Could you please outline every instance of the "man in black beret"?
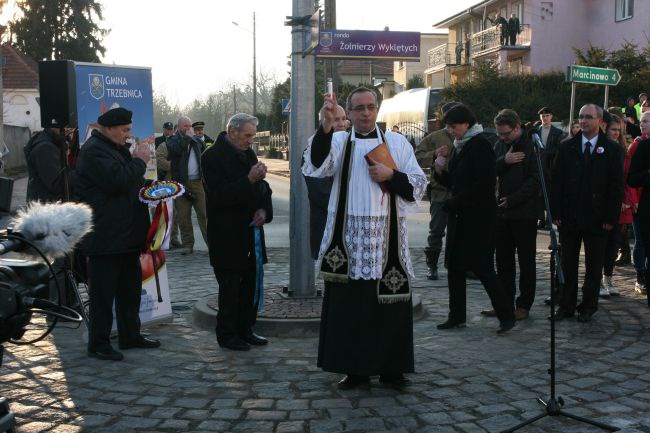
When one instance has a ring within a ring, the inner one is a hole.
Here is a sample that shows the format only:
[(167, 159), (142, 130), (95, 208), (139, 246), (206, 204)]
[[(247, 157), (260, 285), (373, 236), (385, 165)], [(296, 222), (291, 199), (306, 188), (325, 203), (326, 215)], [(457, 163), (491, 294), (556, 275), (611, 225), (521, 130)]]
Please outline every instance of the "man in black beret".
[(207, 147), (211, 146), (215, 141), (210, 137), (204, 133), (205, 122), (201, 121), (197, 121), (192, 124), (192, 127), (194, 131), (195, 137), (204, 142)]
[(132, 112), (123, 108), (114, 108), (101, 115), (97, 120), (100, 126), (82, 146), (77, 162), (77, 176), (75, 190), (80, 200), (90, 205), (93, 211), (94, 230), (84, 238), (81, 245), (82, 252), (88, 256), (90, 315), (88, 343), (88, 356), (103, 360), (122, 360), (124, 355), (111, 347), (110, 336), (113, 318), (112, 307), (115, 300), (119, 348), (124, 350), (135, 348), (156, 348), (161, 342), (141, 336), (139, 315), (142, 281), (140, 255), (145, 249), (149, 218), (147, 206), (139, 201), (138, 192), (143, 185), (146, 166), (151, 156), (150, 146), (146, 144), (135, 145), (132, 155), (125, 145), (131, 135), (132, 123)]

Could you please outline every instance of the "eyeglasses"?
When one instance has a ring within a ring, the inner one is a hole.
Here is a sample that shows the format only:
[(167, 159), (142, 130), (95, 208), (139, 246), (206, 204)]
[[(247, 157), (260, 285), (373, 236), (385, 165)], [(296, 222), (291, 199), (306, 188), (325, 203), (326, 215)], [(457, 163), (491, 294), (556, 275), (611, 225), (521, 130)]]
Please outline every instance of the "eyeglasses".
[(504, 137), (509, 135), (515, 130), (513, 129), (510, 130), (505, 132), (496, 132), (496, 135), (500, 137)]
[(366, 110), (372, 112), (376, 111), (378, 108), (378, 106), (374, 104), (369, 104), (371, 105), (362, 105), (356, 106), (351, 108), (351, 112), (352, 111), (360, 113), (366, 111)]
[(591, 120), (596, 119), (596, 117), (592, 115), (579, 115), (579, 119), (584, 120)]
[(608, 130), (614, 132), (619, 132), (620, 134), (621, 130), (620, 128), (611, 128)]

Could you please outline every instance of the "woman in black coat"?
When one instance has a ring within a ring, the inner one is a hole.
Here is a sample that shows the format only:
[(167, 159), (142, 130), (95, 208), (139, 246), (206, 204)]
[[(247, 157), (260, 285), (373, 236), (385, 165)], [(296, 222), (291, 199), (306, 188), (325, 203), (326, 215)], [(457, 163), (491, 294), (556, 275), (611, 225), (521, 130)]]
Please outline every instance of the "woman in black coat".
[(490, 299), (500, 321), (499, 334), (506, 332), (514, 326), (514, 309), (498, 280), (494, 268), (494, 232), (496, 217), (495, 185), (496, 181), (495, 166), (495, 156), (492, 146), (481, 134), (483, 129), (477, 122), (473, 113), (463, 104), (458, 104), (449, 110), (442, 120), (455, 139), (446, 170), (447, 156), (442, 152), (438, 153), (434, 166), (434, 176), (439, 183), (449, 188), (452, 196), (443, 204), (448, 213), (448, 219), (445, 261), (448, 271), (449, 305), (450, 312), (447, 321), (438, 325), (438, 329), (451, 329), (465, 326), (466, 318), (466, 271), (473, 271), (482, 283)]

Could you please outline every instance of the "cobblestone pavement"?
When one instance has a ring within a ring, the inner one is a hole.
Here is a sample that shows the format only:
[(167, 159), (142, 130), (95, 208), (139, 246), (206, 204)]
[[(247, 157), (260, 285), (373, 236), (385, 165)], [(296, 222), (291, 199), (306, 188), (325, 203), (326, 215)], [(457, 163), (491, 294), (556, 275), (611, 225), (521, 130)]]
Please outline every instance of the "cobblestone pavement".
[[(173, 323), (154, 326), (147, 330), (162, 341), (161, 349), (126, 351), (124, 362), (100, 361), (86, 357), (82, 331), (57, 327), (52, 336), (32, 346), (8, 346), (0, 378), (0, 395), (7, 397), (18, 419), (18, 432), (313, 432), (496, 432), (541, 412), (536, 397), (549, 397), (549, 325), (543, 300), (548, 292), (547, 254), (541, 252), (538, 262), (539, 292), (529, 319), (504, 336), (496, 336), (497, 320), (483, 317), (478, 312), (489, 305), (487, 297), (475, 281), (468, 286), (468, 328), (449, 331), (436, 331), (435, 324), (445, 319), (447, 302), (446, 281), (430, 282), (422, 278), (414, 281), (414, 291), (420, 294), (429, 315), (415, 323), (416, 374), (410, 375), (411, 385), (401, 392), (383, 387), (374, 379), (370, 390), (338, 391), (334, 384), (340, 377), (316, 368), (317, 338), (273, 338), (269, 345), (243, 353), (220, 350), (213, 332), (194, 329), (191, 325), (191, 307), (194, 301), (214, 293), (216, 286), (205, 251), (186, 256), (169, 254), (170, 281), (175, 317)], [(650, 340), (648, 333), (650, 314), (644, 297), (633, 293), (632, 267), (615, 272), (615, 281), (622, 289), (622, 296), (603, 301), (593, 321), (585, 325), (569, 319), (558, 324), (557, 337), (558, 356), (557, 394), (564, 397), (568, 412), (616, 425), (626, 432), (650, 432)], [(601, 431), (596, 428), (561, 417), (547, 417), (520, 431), (577, 433)], [(270, 249), (266, 278), (267, 284), (286, 284), (288, 249)], [(424, 259), (420, 251), (413, 251), (416, 273), (425, 275)]]

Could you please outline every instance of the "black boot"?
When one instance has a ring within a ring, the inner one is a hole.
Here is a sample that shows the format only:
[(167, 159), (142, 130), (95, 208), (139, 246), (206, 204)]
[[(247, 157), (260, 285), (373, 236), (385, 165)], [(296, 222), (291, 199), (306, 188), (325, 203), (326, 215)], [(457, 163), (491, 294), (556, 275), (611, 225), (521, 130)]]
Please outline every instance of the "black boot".
[(439, 278), (437, 266), (438, 258), (439, 260), (440, 251), (425, 251), (426, 262), (428, 270), (427, 275), (427, 280), (438, 280)]
[(631, 251), (629, 243), (628, 228), (628, 224), (622, 224), (619, 231), (617, 241), (620, 251), (615, 262), (615, 266), (619, 267), (622, 266), (627, 266), (631, 265)]

